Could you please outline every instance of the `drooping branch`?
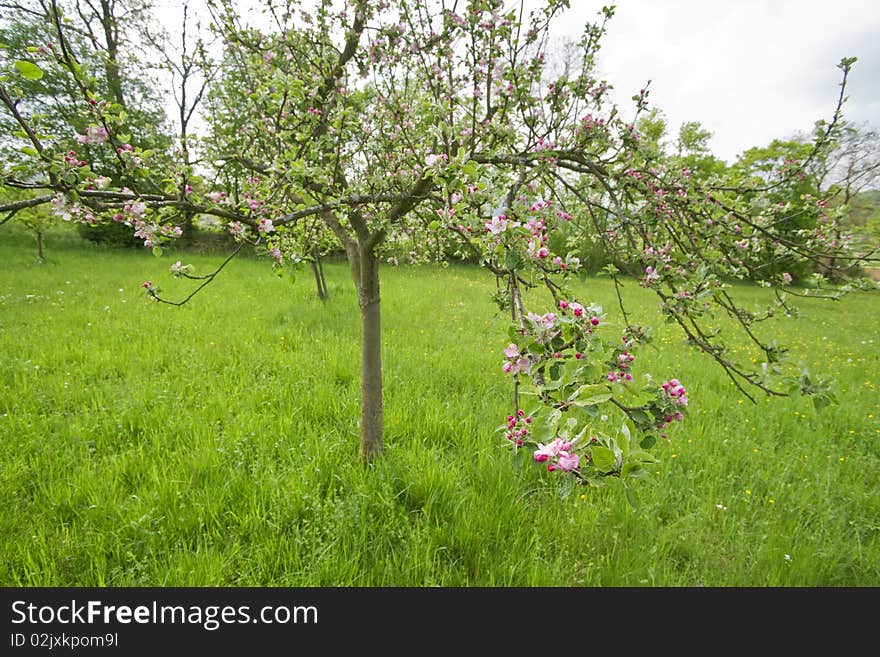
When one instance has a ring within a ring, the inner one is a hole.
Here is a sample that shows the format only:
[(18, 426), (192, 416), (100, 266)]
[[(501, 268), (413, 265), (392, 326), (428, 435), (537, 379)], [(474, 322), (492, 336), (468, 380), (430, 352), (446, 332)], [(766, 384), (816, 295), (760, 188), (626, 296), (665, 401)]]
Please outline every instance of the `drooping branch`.
[(157, 302), (165, 304), (179, 307), (184, 305), (188, 302), (207, 286), (214, 281), (216, 277), (240, 252), (245, 245), (245, 242), (240, 242), (236, 247), (216, 269), (206, 275), (198, 276), (182, 273), (180, 274), (185, 278), (202, 282), (184, 298), (179, 301), (174, 301), (163, 298), (159, 293), (158, 289), (150, 284), (145, 283), (148, 294)]

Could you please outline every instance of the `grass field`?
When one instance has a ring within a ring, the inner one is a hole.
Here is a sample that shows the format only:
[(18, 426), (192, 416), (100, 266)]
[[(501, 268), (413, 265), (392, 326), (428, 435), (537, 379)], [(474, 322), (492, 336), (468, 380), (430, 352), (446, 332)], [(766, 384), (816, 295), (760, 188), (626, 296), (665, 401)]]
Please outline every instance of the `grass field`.
[[(552, 478), (538, 468), (516, 469), (495, 430), (509, 410), (509, 381), (500, 373), (507, 318), (491, 303), (492, 277), (475, 267), (383, 268), (386, 452), (370, 467), (356, 459), (359, 381), (359, 320), (347, 270), (341, 263), (327, 265), (331, 302), (320, 304), (306, 275), (293, 286), (273, 275), (267, 263), (247, 257), (233, 262), (223, 276), (182, 309), (150, 303), (139, 284), (149, 278), (173, 295), (184, 287), (166, 272), (176, 255), (159, 259), (138, 251), (108, 251), (50, 238), (47, 264), (37, 265), (31, 244), (6, 226), (0, 234), (0, 585), (22, 586), (880, 586), (880, 293), (857, 293), (839, 302), (804, 301), (799, 320), (781, 318), (773, 325), (797, 361), (837, 380), (839, 403), (818, 413), (804, 397), (748, 402), (708, 360), (684, 347), (677, 333), (661, 324), (652, 300), (633, 283), (626, 287), (658, 334), (651, 370), (656, 376), (677, 376), (688, 386), (692, 414), (655, 449), (661, 463), (638, 487), (640, 508), (633, 511), (617, 486), (581, 489), (561, 499)], [(608, 281), (592, 279), (581, 287), (583, 299), (615, 308)], [(201, 255), (184, 258), (204, 272), (220, 258)], [(755, 304), (766, 294), (757, 288), (740, 285), (736, 291)]]

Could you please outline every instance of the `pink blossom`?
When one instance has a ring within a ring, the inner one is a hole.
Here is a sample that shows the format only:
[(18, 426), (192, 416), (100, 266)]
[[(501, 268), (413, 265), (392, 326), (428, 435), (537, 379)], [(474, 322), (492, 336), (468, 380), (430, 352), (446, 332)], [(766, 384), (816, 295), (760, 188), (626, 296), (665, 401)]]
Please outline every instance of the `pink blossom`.
[(135, 229), (134, 236), (143, 239), (144, 245), (147, 248), (151, 248), (158, 245), (158, 241), (156, 234), (157, 230), (157, 226), (144, 222), (135, 217), (134, 222)]
[(79, 205), (75, 203), (69, 204), (65, 196), (59, 193), (54, 196), (51, 200), (52, 209), (53, 213), (60, 217), (63, 221), (70, 221), (79, 216), (81, 209)]
[(124, 204), (124, 210), (134, 217), (136, 219), (141, 218), (145, 213), (147, 208), (146, 204), (140, 201)]
[[(546, 460), (551, 457), (557, 457), (563, 449), (564, 441), (558, 437), (546, 445), (539, 443), (538, 449), (534, 453), (535, 460), (542, 461)], [(538, 458), (540, 454), (544, 458)]]
[(685, 387), (676, 379), (671, 379), (662, 384), (661, 388), (666, 397), (666, 398), (680, 406), (688, 406), (688, 399)]
[(580, 456), (576, 454), (567, 452), (562, 452), (557, 460), (557, 467), (564, 472), (568, 472), (577, 469), (579, 466)]
[(505, 373), (516, 375), (521, 372), (527, 374), (530, 372), (532, 363), (528, 358), (519, 358), (513, 361), (507, 361), (503, 364), (502, 368)]
[(504, 350), (504, 354), (507, 358), (512, 359), (519, 357), (519, 350), (516, 344), (510, 343), (508, 347)]
[(239, 221), (234, 221), (227, 224), (228, 232), (235, 238), (243, 238), (245, 231), (245, 226)]
[(503, 233), (507, 228), (510, 222), (505, 215), (499, 215), (486, 222), (485, 227), (490, 234), (497, 235)]
[(84, 135), (77, 135), (76, 140), (83, 144), (92, 144), (99, 145), (104, 143), (109, 135), (103, 126), (97, 126), (93, 125), (88, 127)]
[(545, 329), (552, 329), (556, 323), (556, 315), (553, 313), (547, 313), (542, 316), (529, 312), (526, 316), (540, 328)]
[(553, 441), (546, 445), (539, 443), (538, 448), (533, 454), (533, 459), (537, 462), (543, 462), (552, 461), (548, 463), (548, 471), (553, 471), (558, 469), (564, 472), (569, 472), (579, 467), (580, 457), (572, 451), (573, 444), (576, 440), (569, 442), (557, 436)]
[(258, 229), (261, 234), (265, 234), (275, 232), (275, 229), (272, 220), (267, 218), (262, 218), (259, 223)]

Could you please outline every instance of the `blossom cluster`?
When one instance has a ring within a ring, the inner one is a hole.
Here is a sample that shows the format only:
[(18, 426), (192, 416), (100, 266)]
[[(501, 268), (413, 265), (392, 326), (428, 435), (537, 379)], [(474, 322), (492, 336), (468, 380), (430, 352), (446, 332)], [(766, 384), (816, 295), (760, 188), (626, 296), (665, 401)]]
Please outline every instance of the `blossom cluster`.
[(505, 433), (506, 439), (518, 446), (522, 446), (528, 438), (530, 434), (530, 429), (533, 422), (532, 416), (528, 415), (521, 409), (517, 409), (515, 414), (507, 416), (506, 432)]
[(505, 361), (502, 366), (503, 372), (516, 375), (522, 372), (527, 375), (531, 369), (531, 358), (526, 354), (521, 354), (518, 347), (515, 343), (511, 343), (504, 350)]
[(576, 470), (580, 467), (580, 463), (581, 457), (575, 452), (573, 448), (578, 439), (567, 441), (559, 437), (555, 437), (551, 442), (546, 445), (539, 443), (538, 448), (533, 452), (533, 457), (536, 462), (547, 462), (547, 467), (548, 471), (559, 470), (565, 472), (570, 472)]
[(108, 135), (107, 129), (102, 126), (91, 125), (87, 128), (84, 134), (78, 135), (76, 137), (77, 141), (82, 144), (102, 145), (107, 139)]
[(68, 200), (64, 195), (59, 193), (53, 196), (50, 203), (52, 207), (52, 212), (64, 221), (68, 222), (73, 221), (79, 221), (87, 224), (94, 225), (98, 223), (98, 219), (88, 208), (77, 202)]
[(684, 386), (680, 383), (678, 379), (671, 379), (665, 382), (661, 385), (661, 389), (665, 398), (679, 406), (688, 406), (688, 401), (687, 392)]

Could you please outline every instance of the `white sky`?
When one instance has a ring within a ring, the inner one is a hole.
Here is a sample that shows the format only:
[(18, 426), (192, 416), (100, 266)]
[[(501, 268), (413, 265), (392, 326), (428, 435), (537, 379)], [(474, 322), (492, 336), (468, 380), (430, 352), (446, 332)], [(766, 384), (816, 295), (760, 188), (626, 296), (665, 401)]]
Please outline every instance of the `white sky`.
[[(710, 145), (715, 155), (729, 161), (752, 146), (764, 146), (775, 138), (787, 138), (798, 132), (810, 132), (817, 119), (831, 120), (839, 92), (840, 72), (837, 65), (843, 57), (858, 57), (847, 85), (846, 119), (880, 128), (880, 2), (865, 0), (727, 0), (618, 0), (615, 16), (608, 24), (599, 59), (602, 76), (617, 89), (616, 101), (622, 105), (651, 79), (649, 102), (664, 112), (673, 136), (684, 121), (698, 121), (714, 134)], [(571, 0), (568, 25), (577, 25), (596, 16), (603, 3), (590, 0)]]
[[(601, 76), (614, 87), (614, 99), (627, 111), (632, 105), (630, 98), (651, 80), (649, 102), (665, 114), (673, 139), (684, 121), (698, 121), (714, 135), (709, 145), (715, 155), (730, 162), (749, 147), (766, 145), (775, 138), (786, 139), (797, 133), (810, 133), (817, 119), (831, 120), (839, 92), (840, 72), (837, 65), (843, 57), (858, 57), (847, 86), (846, 119), (880, 128), (880, 0), (617, 0), (615, 17), (608, 24), (599, 58)], [(571, 7), (558, 23), (561, 36), (579, 37), (586, 21), (595, 20), (603, 4), (613, 4), (613, 0), (570, 0)], [(157, 0), (169, 22), (178, 21), (175, 1)], [(258, 0), (239, 0), (243, 12), (261, 6)], [(527, 9), (541, 0), (525, 0)], [(508, 0), (508, 5), (519, 4), (519, 0)], [(178, 25), (166, 25), (172, 32)]]

